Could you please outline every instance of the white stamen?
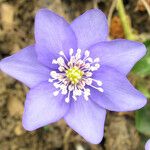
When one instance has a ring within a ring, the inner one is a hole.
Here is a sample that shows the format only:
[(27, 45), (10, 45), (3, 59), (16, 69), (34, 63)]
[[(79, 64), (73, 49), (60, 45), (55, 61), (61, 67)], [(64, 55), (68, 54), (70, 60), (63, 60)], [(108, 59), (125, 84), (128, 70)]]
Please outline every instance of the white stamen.
[(81, 49), (78, 48), (77, 50), (77, 54), (81, 54)]
[(72, 97), (76, 102), (77, 98), (74, 94)]
[(65, 98), (65, 102), (68, 103), (70, 102), (70, 92), (69, 90), (67, 98)]
[(94, 61), (95, 62), (97, 63), (101, 60), (99, 58), (95, 58)]
[(55, 59), (53, 59), (52, 62), (52, 64), (58, 64), (57, 60)]
[(87, 85), (91, 85), (92, 83), (92, 79), (91, 78), (87, 78), (85, 82), (86, 82)]
[(100, 87), (100, 88), (97, 89), (101, 92), (104, 92), (103, 88)]
[(65, 71), (65, 68), (61, 66), (57, 69), (61, 72)]
[(85, 59), (91, 63), (93, 62), (93, 60), (90, 56), (89, 58)]
[(66, 103), (69, 103), (70, 99), (67, 97), (65, 100)]
[(61, 94), (66, 95), (68, 91), (66, 90), (62, 90)]
[(81, 58), (81, 49), (77, 49), (76, 58), (77, 60)]
[(63, 51), (61, 51), (60, 50), (59, 55), (63, 56), (68, 62), (68, 60)]
[(64, 56), (64, 52), (62, 50), (61, 52), (60, 50), (59, 55)]
[(60, 64), (62, 67), (64, 64), (65, 63), (63, 58), (61, 57), (60, 56), (57, 60), (58, 64)]
[(60, 86), (59, 82), (56, 82), (53, 84), (55, 88), (59, 88)]
[(50, 74), (52, 78), (57, 79), (57, 75), (56, 71), (51, 71)]
[(49, 78), (48, 81), (49, 82), (54, 82), (52, 81), (56, 80), (58, 79), (53, 79)]
[(90, 63), (86, 63), (84, 67), (86, 68), (90, 68)]
[(104, 92), (103, 88), (99, 87), (96, 87), (92, 85), (89, 85), (92, 87), (101, 92)]
[(103, 82), (102, 84), (102, 81), (94, 79), (91, 79), (96, 82), (98, 86), (102, 86)]
[(89, 100), (88, 96), (84, 95), (85, 100), (88, 101)]
[(73, 85), (69, 85), (68, 89), (69, 91), (73, 91), (74, 90), (74, 86)]
[(95, 66), (97, 69), (101, 66), (99, 64), (95, 64)]
[(74, 51), (73, 51), (72, 47), (69, 51), (70, 56), (72, 56)]
[(86, 50), (85, 52), (85, 56), (88, 57), (89, 57), (90, 53), (90, 51)]
[(85, 75), (87, 77), (91, 77), (92, 76), (92, 72), (86, 72)]
[(60, 91), (54, 91), (53, 94), (54, 96), (58, 96), (59, 92)]

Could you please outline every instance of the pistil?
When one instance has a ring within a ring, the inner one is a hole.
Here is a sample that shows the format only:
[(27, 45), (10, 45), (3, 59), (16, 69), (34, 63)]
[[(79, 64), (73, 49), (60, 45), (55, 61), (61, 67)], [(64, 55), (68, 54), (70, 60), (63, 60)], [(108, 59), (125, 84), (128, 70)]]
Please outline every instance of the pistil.
[(66, 71), (66, 75), (69, 80), (70, 80), (72, 84), (76, 84), (81, 80), (84, 73), (84, 72), (79, 69), (79, 68), (75, 66), (76, 67), (71, 68)]

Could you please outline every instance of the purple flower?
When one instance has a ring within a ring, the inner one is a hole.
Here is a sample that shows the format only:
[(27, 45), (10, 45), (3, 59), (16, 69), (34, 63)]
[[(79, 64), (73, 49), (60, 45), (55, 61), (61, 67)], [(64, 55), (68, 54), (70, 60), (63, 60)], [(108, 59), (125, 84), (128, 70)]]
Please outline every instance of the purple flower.
[(31, 89), (27, 95), (23, 117), (23, 125), (25, 129), (31, 131), (57, 121), (62, 118), (65, 120), (70, 127), (82, 136), (88, 141), (95, 144), (99, 143), (103, 137), (106, 110), (115, 111), (130, 111), (138, 109), (142, 107), (146, 104), (146, 98), (130, 84), (126, 76), (129, 72), (135, 63), (145, 55), (146, 49), (144, 45), (140, 43), (121, 39), (111, 41), (107, 41), (108, 33), (108, 27), (106, 17), (100, 10), (96, 9), (89, 10), (69, 24), (61, 17), (54, 13), (46, 9), (40, 9), (36, 15), (35, 22), (35, 44), (31, 46), (26, 47), (16, 54), (4, 59), (0, 63), (0, 67), (3, 71), (27, 85)]
[(146, 142), (145, 146), (145, 150), (150, 150), (150, 139)]

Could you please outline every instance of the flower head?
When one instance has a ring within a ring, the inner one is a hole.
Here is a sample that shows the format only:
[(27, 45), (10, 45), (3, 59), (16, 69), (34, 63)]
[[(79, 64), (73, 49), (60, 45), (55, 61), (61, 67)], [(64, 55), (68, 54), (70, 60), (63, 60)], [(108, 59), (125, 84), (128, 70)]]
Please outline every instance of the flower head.
[[(94, 88), (100, 92), (103, 92), (102, 86), (102, 82), (93, 78), (92, 77), (93, 72), (99, 69), (100, 65), (99, 62), (99, 58), (95, 58), (94, 61), (90, 56), (90, 51), (86, 50), (83, 57), (81, 55), (81, 49), (77, 49), (77, 52), (74, 56), (73, 54), (74, 50), (71, 48), (69, 51), (70, 56), (69, 60), (65, 55), (63, 51), (60, 51), (59, 53), (60, 57), (57, 58), (52, 60), (52, 63), (57, 65), (58, 66), (58, 70), (56, 71), (51, 71), (50, 74), (49, 82), (53, 83), (53, 84), (56, 89), (53, 93), (54, 96), (58, 96), (59, 92), (64, 95), (67, 95), (64, 102), (69, 103), (71, 98), (70, 98), (72, 95), (72, 100), (74, 100), (76, 101), (79, 96), (83, 95), (85, 100), (88, 100), (90, 95), (90, 89), (87, 87), (91, 87)], [(93, 84), (96, 83), (96, 86)]]
[(66, 121), (68, 125), (82, 136), (88, 141), (95, 144), (100, 142), (103, 137), (106, 110), (117, 111), (130, 111), (138, 109), (142, 107), (146, 104), (146, 98), (130, 84), (126, 76), (136, 62), (144, 56), (146, 52), (145, 46), (140, 43), (121, 39), (110, 41), (107, 40), (108, 32), (108, 27), (105, 15), (100, 10), (96, 9), (89, 10), (69, 24), (61, 17), (54, 13), (46, 9), (42, 9), (37, 12), (35, 20), (35, 44), (25, 48), (16, 54), (4, 59), (0, 63), (0, 67), (3, 71), (26, 84), (31, 89), (27, 95), (23, 117), (23, 125), (25, 129), (31, 131), (57, 121), (62, 118)]

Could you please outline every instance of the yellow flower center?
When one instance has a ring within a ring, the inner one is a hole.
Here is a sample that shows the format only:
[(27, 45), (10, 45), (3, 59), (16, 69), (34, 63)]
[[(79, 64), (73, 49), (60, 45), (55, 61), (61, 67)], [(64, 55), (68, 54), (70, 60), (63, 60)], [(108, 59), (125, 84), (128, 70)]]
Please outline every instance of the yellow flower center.
[(83, 71), (81, 71), (78, 67), (74, 66), (76, 67), (71, 68), (66, 71), (66, 75), (69, 80), (70, 80), (72, 84), (77, 84), (79, 82), (83, 75), (84, 74)]

